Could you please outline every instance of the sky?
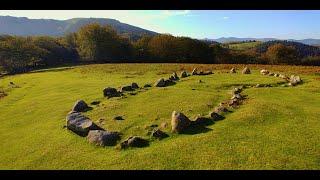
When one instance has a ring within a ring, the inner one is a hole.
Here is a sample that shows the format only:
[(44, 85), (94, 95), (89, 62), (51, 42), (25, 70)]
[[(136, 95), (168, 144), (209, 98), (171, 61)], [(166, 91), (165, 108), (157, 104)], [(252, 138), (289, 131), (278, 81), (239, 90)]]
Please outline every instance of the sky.
[(119, 20), (121, 22), (136, 26), (161, 33), (168, 33), (177, 36), (186, 36), (199, 39), (206, 38), (213, 39), (223, 37), (238, 37), (245, 38), (249, 37), (258, 38), (298, 39), (315, 38), (320, 40), (320, 10), (296, 10), (287, 11), (271, 10), (267, 11), (257, 10), (172, 10), (0, 10), (0, 16), (8, 16), (26, 17), (34, 19), (52, 19), (63, 20), (73, 18), (85, 17), (102, 18), (110, 18)]

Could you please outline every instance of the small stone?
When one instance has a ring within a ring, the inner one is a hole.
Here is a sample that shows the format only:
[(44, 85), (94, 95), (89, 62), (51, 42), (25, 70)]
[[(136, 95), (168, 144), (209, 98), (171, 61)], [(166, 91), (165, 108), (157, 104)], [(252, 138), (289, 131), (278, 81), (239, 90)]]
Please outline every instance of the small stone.
[(150, 87), (152, 87), (152, 85), (150, 84), (145, 84), (144, 86), (145, 88)]
[(197, 75), (197, 68), (194, 68), (192, 72), (192, 75)]
[(72, 111), (79, 112), (83, 112), (89, 108), (89, 107), (86, 102), (82, 100), (78, 100), (74, 105), (72, 109)]
[(93, 101), (89, 104), (93, 105), (97, 105), (100, 104), (100, 101)]
[(242, 74), (250, 74), (251, 72), (249, 68), (247, 67), (246, 67), (242, 70)]
[(164, 122), (160, 124), (160, 128), (163, 129), (167, 128), (168, 124), (167, 122)]
[(269, 73), (269, 71), (264, 69), (259, 72), (263, 75), (268, 75)]
[(139, 88), (138, 84), (133, 82), (131, 86), (132, 88), (133, 89), (138, 89)]
[(162, 139), (168, 137), (169, 137), (169, 135), (158, 129), (157, 129), (153, 131), (151, 135), (153, 135), (151, 136), (161, 140)]
[(188, 75), (186, 71), (182, 71), (180, 77), (183, 78), (187, 77)]
[(165, 87), (166, 83), (164, 79), (165, 78), (160, 78), (155, 84), (156, 87)]
[(130, 137), (126, 140), (120, 144), (120, 146), (123, 150), (123, 148), (132, 147), (144, 147), (149, 145), (149, 142), (146, 140), (140, 137), (136, 136), (132, 136)]
[(221, 115), (215, 112), (212, 112), (209, 114), (212, 119), (212, 120), (216, 121), (224, 119), (225, 118)]
[(121, 116), (116, 116), (112, 119), (117, 120), (123, 120), (125, 119)]

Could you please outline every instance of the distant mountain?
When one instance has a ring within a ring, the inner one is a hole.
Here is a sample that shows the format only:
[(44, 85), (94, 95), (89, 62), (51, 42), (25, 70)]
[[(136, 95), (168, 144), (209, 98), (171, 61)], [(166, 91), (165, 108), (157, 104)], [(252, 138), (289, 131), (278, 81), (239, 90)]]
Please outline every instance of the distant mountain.
[[(246, 38), (228, 37), (221, 37), (223, 38), (213, 39), (205, 39), (207, 40), (216, 41), (220, 43), (236, 42), (245, 41), (251, 41), (253, 40), (265, 42), (270, 41), (279, 40), (281, 39), (271, 38)], [(320, 43), (320, 39), (303, 39), (301, 40), (289, 39), (286, 41), (290, 41), (297, 42), (309, 45), (319, 45)]]
[(121, 22), (117, 20), (105, 18), (77, 18), (66, 20), (41, 19), (31, 19), (24, 17), (0, 16), (0, 34), (16, 35), (23, 36), (43, 35), (54, 36), (61, 36), (65, 34), (70, 32), (74, 32), (84, 25), (91, 23), (98, 23), (102, 25), (109, 25), (113, 27), (119, 34), (128, 35), (131, 39), (136, 39), (140, 37), (145, 34), (146, 35), (154, 35), (158, 34), (158, 33), (127, 24)]

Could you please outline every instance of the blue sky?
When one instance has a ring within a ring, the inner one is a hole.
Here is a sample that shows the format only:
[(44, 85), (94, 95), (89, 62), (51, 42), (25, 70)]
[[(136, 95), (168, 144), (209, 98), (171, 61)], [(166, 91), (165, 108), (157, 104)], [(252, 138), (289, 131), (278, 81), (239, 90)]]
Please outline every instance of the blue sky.
[(85, 11), (59, 11), (19, 10), (1, 10), (0, 15), (7, 15), (33, 18), (37, 19), (46, 18), (63, 20), (78, 17), (90, 17), (111, 18), (116, 19), (122, 22), (141, 27), (147, 29), (162, 33), (167, 33), (178, 36), (187, 36), (195, 38), (208, 38), (231, 37), (245, 37), (266, 38), (293, 39), (316, 38), (320, 39), (320, 11), (276, 11), (228, 10), (185, 10), (173, 11), (161, 10), (157, 11), (151, 10), (143, 10), (139, 11), (127, 10), (109, 10), (99, 11), (95, 10)]

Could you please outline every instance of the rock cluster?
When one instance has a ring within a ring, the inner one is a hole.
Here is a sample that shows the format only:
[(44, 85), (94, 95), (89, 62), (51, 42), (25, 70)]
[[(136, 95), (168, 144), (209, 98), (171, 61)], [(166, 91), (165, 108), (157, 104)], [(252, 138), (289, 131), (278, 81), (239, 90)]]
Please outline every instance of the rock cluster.
[(302, 81), (300, 77), (300, 76), (291, 75), (290, 79), (288, 76), (282, 74), (274, 73), (268, 71), (264, 69), (260, 71), (262, 75), (267, 75), (281, 78), (287, 81), (289, 86), (296, 86), (298, 84), (302, 83)]

